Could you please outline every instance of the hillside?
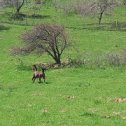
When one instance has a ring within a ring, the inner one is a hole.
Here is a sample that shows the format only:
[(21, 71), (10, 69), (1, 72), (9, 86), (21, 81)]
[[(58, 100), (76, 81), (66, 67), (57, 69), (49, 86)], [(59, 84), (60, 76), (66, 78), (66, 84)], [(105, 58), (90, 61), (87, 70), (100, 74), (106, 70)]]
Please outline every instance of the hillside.
[[(38, 10), (33, 7), (30, 7), (26, 5), (21, 9), (21, 13), (25, 15), (22, 19), (18, 20), (13, 18), (14, 8), (9, 7), (1, 8), (0, 11), (0, 80), (0, 126), (117, 126), (126, 126), (126, 113), (125, 109), (126, 103), (126, 87), (125, 83), (126, 79), (125, 60), (126, 27), (125, 23), (126, 17), (126, 11), (125, 6), (117, 6), (110, 12), (104, 15), (100, 27), (99, 25), (97, 16), (84, 16), (73, 13), (66, 14), (61, 8), (56, 8), (51, 2), (47, 2)], [(62, 57), (62, 62), (66, 62), (70, 58), (73, 62), (72, 66), (67, 66), (63, 68), (50, 68), (46, 70), (46, 83), (37, 83), (39, 82), (32, 83), (32, 64), (47, 63), (51, 64), (55, 62), (46, 53), (39, 55), (32, 53), (29, 55), (11, 55), (11, 48), (22, 46), (21, 34), (32, 28), (35, 24), (45, 24), (59, 24), (63, 25), (68, 36), (68, 41), (73, 45), (66, 49)], [(37, 16), (33, 17), (35, 13)]]

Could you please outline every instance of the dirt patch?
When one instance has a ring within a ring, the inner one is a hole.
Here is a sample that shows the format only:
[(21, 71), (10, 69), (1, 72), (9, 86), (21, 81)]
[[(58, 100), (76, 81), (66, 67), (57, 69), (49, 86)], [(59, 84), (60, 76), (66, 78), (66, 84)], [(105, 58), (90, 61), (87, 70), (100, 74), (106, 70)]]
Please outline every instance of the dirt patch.
[(76, 96), (65, 96), (64, 98), (68, 100), (71, 100), (76, 98)]
[(112, 101), (121, 103), (122, 102), (126, 102), (126, 98), (122, 97), (120, 97), (112, 99)]

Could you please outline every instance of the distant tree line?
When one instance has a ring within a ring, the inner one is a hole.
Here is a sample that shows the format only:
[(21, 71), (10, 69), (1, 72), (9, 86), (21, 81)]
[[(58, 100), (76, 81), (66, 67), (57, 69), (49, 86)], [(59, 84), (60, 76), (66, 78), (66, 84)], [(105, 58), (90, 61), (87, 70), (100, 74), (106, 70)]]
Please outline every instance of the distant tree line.
[(117, 4), (121, 4), (126, 5), (126, 0), (91, 0), (87, 1), (81, 0), (72, 0), (67, 2), (67, 0), (66, 0), (66, 4), (64, 4), (65, 2), (60, 1), (62, 0), (0, 0), (0, 5), (3, 6), (13, 6), (15, 9), (15, 14), (17, 18), (20, 17), (20, 11), (23, 6), (28, 4), (24, 4), (26, 3), (34, 3), (35, 7), (37, 3), (38, 4), (41, 4), (48, 1), (52, 1), (53, 5), (57, 8), (62, 9), (67, 13), (71, 13), (72, 12), (77, 13), (83, 15), (98, 15), (98, 22), (100, 25), (104, 14), (105, 13), (108, 11), (112, 10)]

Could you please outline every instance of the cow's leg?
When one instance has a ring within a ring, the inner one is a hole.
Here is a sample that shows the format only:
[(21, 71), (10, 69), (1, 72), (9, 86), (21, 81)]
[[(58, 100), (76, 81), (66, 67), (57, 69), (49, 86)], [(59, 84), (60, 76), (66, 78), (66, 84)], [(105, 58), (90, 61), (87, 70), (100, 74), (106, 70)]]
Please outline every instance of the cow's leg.
[(34, 84), (36, 78), (35, 78), (33, 75), (32, 80)]
[(39, 83), (41, 83), (41, 77), (39, 77)]
[(43, 77), (44, 82), (45, 84), (45, 74)]

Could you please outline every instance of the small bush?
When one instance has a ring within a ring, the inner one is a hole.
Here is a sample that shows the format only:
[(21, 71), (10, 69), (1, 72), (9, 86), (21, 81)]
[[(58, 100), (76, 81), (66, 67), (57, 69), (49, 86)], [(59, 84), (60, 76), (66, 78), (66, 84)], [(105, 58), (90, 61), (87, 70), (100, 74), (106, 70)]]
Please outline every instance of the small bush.
[(69, 58), (69, 65), (72, 66), (77, 66), (75, 67), (80, 66), (85, 64), (85, 60), (83, 59), (75, 58), (71, 59), (73, 58)]
[(113, 53), (109, 53), (106, 55), (106, 59), (109, 65), (112, 66), (119, 66), (123, 64), (123, 60), (119, 54)]
[(75, 58), (69, 58), (68, 63), (69, 61), (69, 66), (79, 67), (80, 66), (84, 66), (90, 68), (105, 68), (109, 66), (111, 67), (115, 66), (113, 67), (118, 67), (126, 65), (126, 49), (125, 49), (119, 53), (114, 52), (110, 52), (106, 54), (101, 54), (94, 57), (93, 54), (83, 55), (79, 56)]
[(9, 30), (9, 27), (7, 27), (3, 25), (0, 24), (0, 30)]
[(92, 9), (94, 6), (95, 2), (90, 1), (86, 2), (87, 1), (76, 0), (64, 2), (62, 2), (58, 0), (54, 0), (52, 1), (54, 6), (56, 7), (54, 8), (61, 9), (67, 14), (73, 13), (78, 14), (85, 15), (89, 14), (92, 10)]
[(27, 48), (23, 47), (15, 47), (10, 49), (10, 53), (13, 55), (25, 55), (30, 53), (33, 49), (32, 47)]
[(111, 29), (118, 30), (126, 30), (126, 22), (122, 22), (114, 21), (113, 23), (112, 21), (111, 28)]

